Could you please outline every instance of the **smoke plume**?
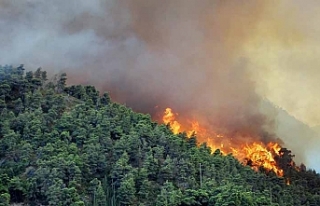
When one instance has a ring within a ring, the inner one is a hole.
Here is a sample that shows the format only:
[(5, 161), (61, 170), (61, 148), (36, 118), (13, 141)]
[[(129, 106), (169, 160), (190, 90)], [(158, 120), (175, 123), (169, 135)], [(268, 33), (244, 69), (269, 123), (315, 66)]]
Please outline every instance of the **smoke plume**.
[[(318, 48), (320, 31), (317, 26), (319, 22), (318, 1), (293, 1), (219, 0), (207, 0), (197, 1), (189, 0), (163, 1), (149, 0), (71, 0), (67, 1), (57, 0), (52, 1), (32, 0), (0, 0), (0, 63), (17, 65), (23, 63), (29, 69), (41, 67), (55, 74), (62, 70), (68, 73), (70, 83), (93, 84), (101, 91), (108, 91), (114, 99), (127, 105), (140, 112), (148, 112), (155, 116), (166, 107), (171, 107), (183, 117), (192, 117), (220, 132), (239, 134), (244, 142), (249, 134), (263, 141), (274, 140), (277, 132), (277, 111), (267, 112), (261, 105), (263, 98), (267, 98), (307, 124), (314, 125), (320, 124), (320, 97), (315, 96), (320, 85), (318, 79), (320, 70), (316, 67), (320, 62), (317, 56), (320, 52)], [(285, 144), (303, 160), (305, 153), (299, 146), (301, 141), (310, 146), (312, 141), (307, 139), (290, 139), (288, 130), (288, 137), (283, 138)], [(316, 142), (313, 136), (312, 145)], [(286, 120), (281, 120), (284, 125)]]

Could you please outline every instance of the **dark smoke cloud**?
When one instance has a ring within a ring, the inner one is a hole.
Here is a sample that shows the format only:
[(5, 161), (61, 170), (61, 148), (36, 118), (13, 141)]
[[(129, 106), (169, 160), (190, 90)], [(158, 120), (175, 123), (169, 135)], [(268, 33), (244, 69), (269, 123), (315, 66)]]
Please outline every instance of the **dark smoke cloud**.
[[(254, 85), (246, 68), (246, 61), (240, 58), (236, 58), (235, 54), (250, 31), (254, 27), (264, 10), (264, 3), (260, 3), (244, 1), (234, 1), (230, 4), (223, 1), (202, 1), (201, 3), (193, 1), (146, 1), (125, 1), (121, 2), (131, 13), (131, 24), (134, 34), (145, 43), (147, 53), (152, 55), (153, 61), (143, 61), (143, 65), (138, 66), (144, 70), (142, 75), (150, 75), (145, 78), (135, 80), (133, 75), (130, 84), (137, 85), (138, 80), (141, 84), (142, 88), (127, 91), (126, 97), (137, 91), (147, 91), (141, 98), (148, 99), (150, 94), (158, 95), (150, 103), (173, 107), (181, 114), (191, 114), (206, 118), (206, 123), (209, 119), (211, 125), (217, 128), (227, 128), (231, 130), (241, 130), (245, 129), (260, 130), (263, 123), (263, 117), (257, 112), (257, 105), (259, 99), (254, 90)], [(136, 101), (136, 96), (132, 95), (132, 98), (126, 98), (130, 105), (141, 104)], [(235, 25), (234, 21), (235, 17), (237, 21)]]
[[(264, 82), (269, 81), (268, 77), (275, 77), (272, 69), (261, 66), (266, 62), (259, 57), (264, 55), (258, 48), (266, 48), (265, 45), (280, 45), (280, 48), (289, 48), (302, 37), (296, 29), (286, 6), (292, 3), (285, 1), (281, 4), (277, 1), (235, 0), (205, 0), (199, 1), (187, 0), (163, 1), (149, 0), (71, 0), (67, 1), (57, 0), (52, 1), (34, 0), (0, 0), (0, 63), (17, 65), (23, 63), (30, 69), (41, 67), (55, 74), (62, 70), (68, 72), (70, 83), (94, 84), (102, 91), (109, 91), (114, 99), (142, 112), (159, 113), (166, 107), (171, 107), (182, 116), (194, 117), (204, 124), (208, 124), (213, 128), (220, 131), (257, 135), (268, 132), (269, 135), (262, 137), (263, 141), (273, 139), (274, 126), (276, 113), (262, 113), (260, 105), (262, 96), (272, 97), (277, 92), (270, 92), (270, 86), (265, 86)], [(298, 5), (294, 0), (292, 4)], [(283, 70), (285, 74), (289, 70)]]

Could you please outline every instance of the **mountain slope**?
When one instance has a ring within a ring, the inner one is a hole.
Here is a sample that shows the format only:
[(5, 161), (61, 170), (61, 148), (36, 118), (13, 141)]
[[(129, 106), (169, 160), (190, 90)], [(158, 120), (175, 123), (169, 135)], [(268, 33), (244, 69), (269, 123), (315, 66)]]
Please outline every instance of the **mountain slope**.
[[(320, 205), (320, 179), (319, 175), (311, 171), (297, 171), (288, 166), (286, 170), (287, 177), (277, 177), (273, 172), (266, 173), (262, 167), (258, 173), (241, 164), (231, 155), (224, 156), (218, 150), (213, 152), (205, 145), (197, 146), (196, 137), (187, 138), (185, 134), (174, 135), (167, 126), (152, 122), (149, 115), (139, 114), (122, 105), (112, 102), (107, 94), (101, 95), (94, 87), (77, 85), (66, 87), (66, 74), (60, 75), (56, 82), (46, 83), (46, 73), (39, 69), (35, 72), (24, 72), (23, 66), (16, 68), (0, 66), (0, 206), (15, 202), (34, 205), (173, 205)], [(282, 161), (287, 161), (288, 156), (284, 156)], [(291, 184), (287, 185), (289, 179)]]

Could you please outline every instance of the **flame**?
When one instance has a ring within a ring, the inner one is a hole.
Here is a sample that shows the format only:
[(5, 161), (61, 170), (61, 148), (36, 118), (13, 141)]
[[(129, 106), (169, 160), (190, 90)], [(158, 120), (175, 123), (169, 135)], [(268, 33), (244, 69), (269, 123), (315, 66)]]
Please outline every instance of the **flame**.
[(286, 185), (290, 185), (290, 179), (288, 178), (286, 178)]
[(283, 176), (283, 170), (278, 167), (276, 162), (274, 158), (276, 156), (281, 156), (280, 152), (281, 148), (279, 144), (272, 142), (265, 144), (262, 142), (257, 142), (251, 137), (245, 138), (251, 142), (244, 144), (240, 142), (236, 142), (232, 137), (225, 137), (224, 135), (216, 133), (213, 131), (209, 131), (202, 127), (200, 125), (198, 121), (189, 121), (189, 126), (183, 125), (179, 123), (175, 118), (179, 115), (173, 112), (171, 108), (166, 108), (162, 119), (165, 124), (169, 124), (173, 133), (176, 134), (185, 131), (188, 137), (191, 137), (193, 134), (197, 134), (197, 139), (200, 144), (205, 142), (212, 150), (213, 153), (216, 149), (220, 149), (222, 154), (227, 154), (231, 153), (241, 162), (246, 165), (251, 166), (254, 170), (258, 170), (262, 167), (266, 170), (275, 172), (279, 176)]
[(170, 124), (171, 130), (172, 130), (174, 134), (176, 134), (180, 132), (181, 125), (175, 120), (175, 114), (173, 113), (171, 108), (166, 108), (165, 113), (165, 115), (163, 117), (163, 122), (166, 124)]

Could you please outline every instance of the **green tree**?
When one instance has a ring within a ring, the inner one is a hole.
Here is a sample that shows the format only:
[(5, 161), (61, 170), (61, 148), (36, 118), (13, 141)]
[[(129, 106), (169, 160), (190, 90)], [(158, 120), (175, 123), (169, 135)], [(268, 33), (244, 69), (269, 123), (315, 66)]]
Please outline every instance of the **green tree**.
[(136, 192), (133, 175), (130, 173), (128, 173), (128, 174), (124, 176), (123, 180), (121, 181), (120, 186), (117, 193), (118, 193), (117, 198), (120, 204), (123, 205), (132, 205), (135, 203), (136, 199), (135, 195), (136, 193)]
[(93, 205), (96, 206), (107, 206), (107, 199), (104, 189), (102, 187), (101, 182), (99, 182), (98, 186), (95, 192), (94, 203)]
[(166, 181), (161, 190), (160, 194), (157, 196), (156, 201), (156, 205), (159, 206), (175, 206), (180, 204), (182, 195), (181, 191), (174, 188), (173, 184), (170, 182)]
[(10, 204), (10, 195), (7, 193), (2, 193), (4, 194), (0, 194), (0, 206), (9, 206)]

